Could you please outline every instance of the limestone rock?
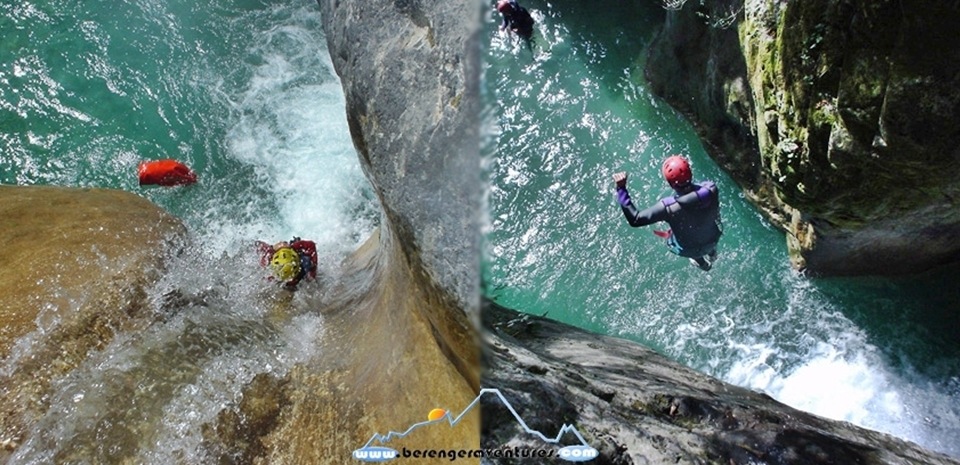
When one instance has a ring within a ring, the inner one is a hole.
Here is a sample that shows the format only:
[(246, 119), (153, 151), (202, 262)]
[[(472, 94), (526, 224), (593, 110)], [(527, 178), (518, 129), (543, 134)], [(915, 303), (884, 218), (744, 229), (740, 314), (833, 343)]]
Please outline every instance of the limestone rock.
[(345, 93), (349, 127), (362, 164), (384, 209), (385, 241), (393, 240), (414, 268), (422, 271), (476, 321), (479, 278), (479, 237), (481, 198), (479, 123), (479, 43), (475, 40), (483, 4), (462, 0), (439, 2), (423, 0), (367, 1), (319, 0), (328, 46)]

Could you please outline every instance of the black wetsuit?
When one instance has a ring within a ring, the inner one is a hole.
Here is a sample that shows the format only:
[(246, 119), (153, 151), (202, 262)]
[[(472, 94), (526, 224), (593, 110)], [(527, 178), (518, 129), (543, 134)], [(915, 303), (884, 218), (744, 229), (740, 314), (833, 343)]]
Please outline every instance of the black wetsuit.
[(720, 221), (718, 189), (714, 183), (707, 181), (700, 184), (692, 184), (688, 192), (665, 198), (645, 210), (639, 211), (632, 202), (625, 187), (617, 189), (618, 201), (627, 220), (632, 227), (639, 227), (662, 221), (666, 222), (671, 226), (672, 236), (667, 240), (673, 252), (684, 257), (697, 258), (715, 253), (717, 243), (722, 233)]
[(528, 11), (514, 0), (511, 0), (512, 12), (502, 12), (503, 18), (501, 29), (508, 28), (523, 38), (528, 40), (532, 37), (534, 20)]

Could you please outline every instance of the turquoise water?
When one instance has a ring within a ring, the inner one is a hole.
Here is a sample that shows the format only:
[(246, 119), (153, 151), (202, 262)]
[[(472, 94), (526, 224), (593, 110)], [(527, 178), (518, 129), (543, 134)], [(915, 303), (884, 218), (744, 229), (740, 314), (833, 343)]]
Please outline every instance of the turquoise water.
[[(260, 372), (282, 376), (289, 367), (314, 357), (325, 330), (323, 318), (312, 311), (277, 318), (252, 245), (255, 240), (275, 241), (298, 235), (318, 242), (321, 279), (335, 279), (340, 260), (369, 236), (379, 216), (346, 127), (343, 92), (331, 64), (315, 0), (173, 0), (123, 0), (104, 2), (20, 0), (0, 3), (0, 184), (107, 187), (126, 190), (150, 199), (185, 221), (197, 246), (170, 263), (168, 273), (149, 294), (156, 322), (138, 333), (122, 333), (50, 389), (50, 405), (8, 462), (17, 464), (76, 463), (205, 463), (201, 426), (214, 420), (223, 407), (239, 400), (242, 387)], [(196, 185), (172, 188), (137, 185), (137, 166), (141, 160), (177, 158), (198, 172)], [(15, 371), (21, 359), (30, 357), (45, 328), (23, 338), (0, 366), (0, 375)], [(293, 308), (309, 308), (322, 297), (322, 285), (307, 282), (293, 298)], [(67, 309), (47, 304), (37, 321), (55, 325), (87, 296), (74, 296)], [(204, 296), (202, 303), (188, 304), (174, 312), (163, 304), (169, 291)]]
[[(590, 1), (526, 1), (538, 22), (533, 51), (496, 31), (496, 18), (490, 17), (485, 32), (491, 37), (483, 84), (490, 107), (490, 208), (484, 273), (487, 294), (502, 304), (590, 329), (639, 341), (683, 363), (727, 381), (765, 392), (794, 407), (896, 435), (960, 457), (960, 364), (958, 268), (942, 269), (928, 275), (901, 279), (809, 279), (789, 269), (783, 233), (773, 229), (743, 197), (734, 182), (711, 161), (688, 122), (647, 90), (642, 75), (644, 52), (665, 14), (655, 5), (623, 5), (592, 9)], [(662, 158), (675, 152), (690, 156), (696, 179), (710, 179), (719, 183), (725, 232), (719, 245), (720, 259), (709, 274), (670, 254), (649, 228), (630, 228), (615, 201), (611, 174), (621, 170), (629, 172), (628, 186), (637, 205), (651, 204), (669, 191), (658, 172)]]
[[(227, 250), (235, 240), (309, 235), (328, 249), (350, 249), (369, 228), (370, 214), (358, 215), (369, 195), (345, 123), (342, 92), (326, 51), (316, 4), (309, 1), (172, 1), (128, 0), (100, 6), (74, 2), (9, 2), (0, 7), (0, 27), (4, 31), (0, 48), (0, 184), (112, 187), (132, 191), (151, 199), (187, 221), (212, 247)], [(136, 167), (141, 160), (177, 158), (196, 171), (201, 181), (192, 187), (172, 189), (137, 186)]]

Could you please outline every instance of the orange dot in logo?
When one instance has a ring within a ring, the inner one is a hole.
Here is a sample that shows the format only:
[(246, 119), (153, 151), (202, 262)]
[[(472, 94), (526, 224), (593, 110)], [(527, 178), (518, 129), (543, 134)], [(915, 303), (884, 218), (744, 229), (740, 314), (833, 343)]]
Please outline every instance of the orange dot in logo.
[(428, 419), (429, 421), (433, 421), (442, 418), (447, 413), (445, 409), (435, 408), (430, 411), (428, 415)]

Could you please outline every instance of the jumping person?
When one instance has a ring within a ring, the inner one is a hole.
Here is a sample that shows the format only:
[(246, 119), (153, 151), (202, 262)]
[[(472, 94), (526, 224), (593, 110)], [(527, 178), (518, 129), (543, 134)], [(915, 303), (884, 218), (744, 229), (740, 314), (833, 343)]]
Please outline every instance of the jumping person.
[(667, 157), (663, 164), (662, 172), (665, 179), (675, 191), (675, 195), (664, 198), (648, 208), (641, 211), (634, 206), (626, 187), (627, 175), (624, 171), (612, 175), (616, 188), (618, 202), (629, 224), (634, 227), (639, 227), (662, 221), (666, 222), (671, 226), (667, 232), (654, 231), (660, 236), (665, 238), (668, 246), (673, 253), (688, 258), (704, 271), (709, 271), (716, 258), (716, 247), (722, 232), (720, 219), (718, 189), (712, 181), (697, 183), (692, 182), (693, 175), (688, 160), (678, 155)]
[(315, 279), (317, 270), (317, 257), (316, 246), (313, 241), (303, 240), (295, 236), (290, 242), (284, 241), (271, 245), (261, 241), (257, 241), (257, 246), (261, 257), (260, 262), (261, 266), (269, 266), (275, 279), (281, 283), (287, 290), (295, 290), (298, 285), (304, 278)]
[(500, 31), (509, 30), (521, 37), (527, 44), (529, 49), (532, 44), (532, 40), (534, 20), (527, 9), (519, 5), (517, 0), (498, 0), (496, 7), (497, 11), (502, 15), (502, 22), (500, 26)]

